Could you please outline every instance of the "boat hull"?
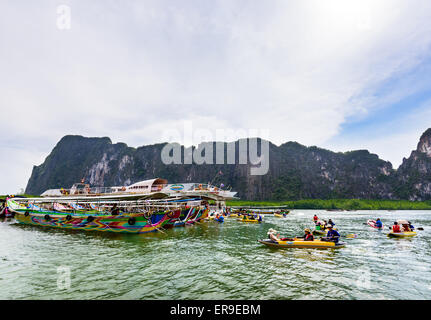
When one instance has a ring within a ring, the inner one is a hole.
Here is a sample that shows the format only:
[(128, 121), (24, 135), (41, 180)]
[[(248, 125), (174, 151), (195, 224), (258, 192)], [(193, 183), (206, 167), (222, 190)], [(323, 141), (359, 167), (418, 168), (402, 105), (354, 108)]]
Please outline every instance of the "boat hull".
[(155, 224), (143, 214), (124, 215), (116, 216), (108, 215), (92, 216), (91, 220), (88, 216), (47, 215), (41, 214), (29, 213), (25, 214), (18, 212), (15, 215), (16, 221), (21, 224), (52, 228), (75, 230), (121, 233), (137, 234), (155, 232), (171, 220), (167, 213), (163, 215)]
[(260, 223), (263, 222), (255, 219), (254, 219), (237, 219), (237, 221), (249, 223)]
[(383, 224), (380, 228), (376, 226), (376, 222), (375, 220), (371, 220), (371, 219), (367, 221), (367, 223), (370, 227), (380, 230), (381, 230), (384, 228)]
[(293, 241), (280, 241), (276, 242), (268, 239), (260, 240), (257, 241), (269, 247), (276, 248), (309, 248), (332, 249), (344, 248), (346, 244), (342, 242), (337, 243), (333, 242), (316, 240), (312, 241), (295, 240)]
[(413, 237), (417, 235), (417, 233), (415, 232), (403, 232), (397, 233), (392, 232), (388, 233), (388, 235), (389, 237), (400, 238)]

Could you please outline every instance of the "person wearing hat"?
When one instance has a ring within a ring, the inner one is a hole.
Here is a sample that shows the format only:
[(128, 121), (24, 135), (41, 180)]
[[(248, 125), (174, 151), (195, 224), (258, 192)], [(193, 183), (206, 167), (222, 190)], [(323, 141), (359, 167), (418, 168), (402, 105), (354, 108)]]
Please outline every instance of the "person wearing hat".
[(278, 233), (277, 235), (277, 231), (274, 229), (270, 228), (267, 233), (269, 239), (271, 239), (273, 241), (278, 242), (280, 239), (280, 234)]
[(301, 239), (302, 237), (304, 240), (305, 241), (314, 241), (314, 237), (310, 230), (310, 229), (307, 228), (303, 231), (305, 232), (304, 236), (300, 237), (297, 237)]
[(333, 230), (333, 226), (329, 224), (326, 226), (328, 230), (327, 234), (325, 238), (322, 238), (322, 240), (327, 241), (332, 241), (336, 243), (338, 243), (338, 242), (340, 235), (337, 230)]

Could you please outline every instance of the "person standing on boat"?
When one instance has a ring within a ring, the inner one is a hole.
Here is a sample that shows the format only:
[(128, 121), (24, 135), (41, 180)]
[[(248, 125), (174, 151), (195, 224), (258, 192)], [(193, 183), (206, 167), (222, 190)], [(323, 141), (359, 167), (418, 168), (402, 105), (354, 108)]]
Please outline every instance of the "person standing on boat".
[(327, 241), (332, 241), (336, 243), (338, 243), (338, 242), (340, 235), (338, 232), (339, 231), (333, 230), (333, 229), (332, 225), (328, 225), (326, 226), (328, 230), (327, 234), (325, 238), (322, 238), (322, 240)]

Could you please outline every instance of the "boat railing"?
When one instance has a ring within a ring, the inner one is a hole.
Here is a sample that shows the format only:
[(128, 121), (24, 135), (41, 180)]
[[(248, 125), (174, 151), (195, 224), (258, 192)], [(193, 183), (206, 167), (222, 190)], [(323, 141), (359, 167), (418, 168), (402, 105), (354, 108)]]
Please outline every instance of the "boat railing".
[(87, 187), (85, 188), (81, 188), (63, 189), (65, 188), (60, 189), (60, 193), (65, 196), (84, 195), (96, 195), (111, 194), (115, 193), (116, 194), (131, 193), (130, 191), (126, 191), (126, 187)]

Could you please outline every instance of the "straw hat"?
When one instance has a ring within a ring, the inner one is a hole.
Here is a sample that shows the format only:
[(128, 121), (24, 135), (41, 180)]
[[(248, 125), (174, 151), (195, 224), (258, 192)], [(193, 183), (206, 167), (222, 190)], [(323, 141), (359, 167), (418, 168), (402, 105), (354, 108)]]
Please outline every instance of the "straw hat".
[(309, 232), (310, 233), (311, 232), (309, 228), (304, 229), (305, 232)]
[(279, 231), (277, 231), (274, 229), (270, 228), (267, 233), (267, 235), (274, 234), (278, 232)]

